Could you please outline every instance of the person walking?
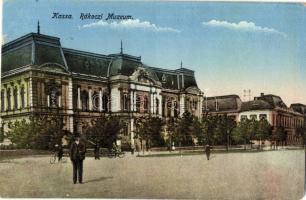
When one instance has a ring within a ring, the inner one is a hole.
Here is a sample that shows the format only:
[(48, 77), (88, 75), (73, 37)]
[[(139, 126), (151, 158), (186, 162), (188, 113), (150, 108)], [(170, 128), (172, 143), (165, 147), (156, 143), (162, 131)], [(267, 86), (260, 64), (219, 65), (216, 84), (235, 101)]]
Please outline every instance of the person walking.
[(62, 145), (59, 145), (58, 150), (58, 161), (59, 163), (62, 159), (63, 155), (63, 149)]
[(210, 145), (206, 145), (205, 147), (205, 151), (207, 159), (208, 161), (210, 159), (211, 147)]
[(95, 143), (94, 152), (95, 160), (100, 160), (100, 150), (98, 142), (96, 145)]
[(83, 174), (83, 161), (85, 158), (86, 148), (85, 144), (81, 141), (79, 136), (77, 136), (70, 146), (70, 158), (72, 162), (73, 166), (73, 183), (76, 184), (78, 178), (79, 183), (82, 184)]

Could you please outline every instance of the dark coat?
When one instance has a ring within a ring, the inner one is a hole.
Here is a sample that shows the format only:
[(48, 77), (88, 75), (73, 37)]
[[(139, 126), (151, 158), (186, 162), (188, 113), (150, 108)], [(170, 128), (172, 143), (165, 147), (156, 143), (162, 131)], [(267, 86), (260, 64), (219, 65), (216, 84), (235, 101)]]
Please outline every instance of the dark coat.
[(70, 159), (73, 161), (79, 160), (83, 160), (85, 159), (86, 147), (84, 143), (80, 141), (78, 145), (77, 146), (76, 142), (73, 142), (70, 147)]

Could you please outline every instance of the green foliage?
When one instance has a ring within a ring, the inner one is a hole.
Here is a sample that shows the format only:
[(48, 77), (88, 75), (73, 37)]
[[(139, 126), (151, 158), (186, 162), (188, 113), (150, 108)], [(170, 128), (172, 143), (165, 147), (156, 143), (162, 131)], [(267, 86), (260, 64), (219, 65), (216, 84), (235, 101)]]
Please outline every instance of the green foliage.
[(154, 117), (148, 116), (150, 117), (141, 117), (135, 120), (136, 128), (136, 137), (139, 137), (141, 140), (145, 140), (151, 146), (162, 146), (166, 144), (162, 135), (162, 126), (164, 125), (162, 119), (158, 117)]
[(265, 140), (271, 138), (272, 131), (272, 127), (267, 120), (263, 118), (263, 119), (260, 120), (256, 123), (258, 123), (257, 128), (257, 132), (256, 132), (254, 137), (256, 138), (254, 139), (261, 140)]
[(193, 134), (193, 130), (192, 126), (194, 118), (192, 114), (189, 112), (185, 112), (182, 117), (178, 119), (177, 123), (173, 137), (173, 140), (181, 145), (193, 145), (194, 143), (193, 139), (195, 136), (194, 132)]
[(102, 116), (92, 121), (92, 125), (87, 127), (86, 131), (86, 135), (87, 139), (88, 140), (103, 147), (109, 148), (110, 149), (116, 141), (116, 140), (120, 139), (121, 135), (120, 134), (123, 127), (123, 122), (122, 124), (118, 117), (110, 116)]
[(303, 142), (304, 146), (305, 145), (306, 137), (306, 127), (304, 126), (300, 127), (299, 126), (296, 130), (296, 137), (298, 138), (302, 138)]
[(10, 140), (19, 148), (43, 149), (53, 149), (56, 144), (61, 145), (61, 141), (64, 134), (63, 129), (62, 131), (63, 125), (62, 118), (60, 117), (52, 116), (48, 118), (44, 118), (38, 116), (32, 117), (27, 122), (26, 120), (16, 121), (10, 126), (10, 130), (7, 135)]

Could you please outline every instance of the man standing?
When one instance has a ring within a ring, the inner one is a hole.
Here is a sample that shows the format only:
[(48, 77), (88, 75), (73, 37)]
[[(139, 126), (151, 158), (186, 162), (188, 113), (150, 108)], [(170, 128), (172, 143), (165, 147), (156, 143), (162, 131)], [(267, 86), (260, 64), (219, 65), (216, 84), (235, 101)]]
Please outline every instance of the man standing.
[(72, 143), (70, 149), (70, 158), (72, 162), (73, 166), (73, 183), (76, 184), (78, 178), (79, 183), (82, 184), (83, 166), (83, 161), (85, 158), (85, 156), (86, 148), (84, 143), (80, 141), (80, 137), (78, 135)]
[(96, 145), (95, 143), (94, 150), (94, 154), (95, 160), (100, 160), (100, 148), (98, 142)]
[(207, 159), (208, 161), (210, 158), (211, 149), (210, 145), (206, 145), (205, 147), (205, 151)]

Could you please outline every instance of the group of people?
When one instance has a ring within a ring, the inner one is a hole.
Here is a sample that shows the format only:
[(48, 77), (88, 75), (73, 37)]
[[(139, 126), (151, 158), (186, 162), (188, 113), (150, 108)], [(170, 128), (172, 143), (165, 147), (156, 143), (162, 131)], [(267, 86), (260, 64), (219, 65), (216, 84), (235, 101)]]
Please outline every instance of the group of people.
[[(85, 158), (86, 149), (86, 145), (81, 140), (79, 136), (76, 136), (70, 146), (70, 152), (69, 150), (70, 159), (72, 163), (73, 167), (73, 182), (75, 185), (78, 181), (81, 185), (83, 182), (83, 162)], [(100, 157), (100, 148), (98, 144), (96, 144), (94, 148), (94, 156), (96, 160), (101, 158)], [(204, 150), (206, 155), (208, 161), (210, 159), (211, 149), (213, 148), (209, 145), (206, 145)], [(60, 161), (62, 158), (63, 154), (63, 150), (61, 146), (56, 146), (58, 149), (58, 160)], [(134, 152), (134, 148), (132, 148), (132, 155)]]

